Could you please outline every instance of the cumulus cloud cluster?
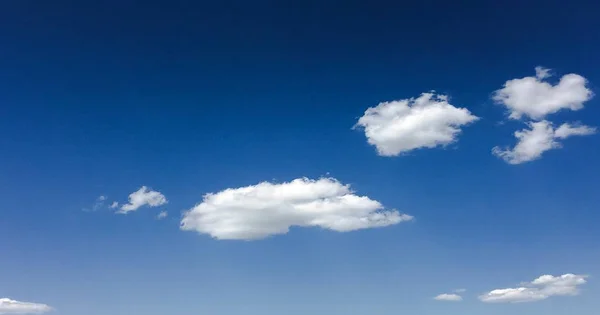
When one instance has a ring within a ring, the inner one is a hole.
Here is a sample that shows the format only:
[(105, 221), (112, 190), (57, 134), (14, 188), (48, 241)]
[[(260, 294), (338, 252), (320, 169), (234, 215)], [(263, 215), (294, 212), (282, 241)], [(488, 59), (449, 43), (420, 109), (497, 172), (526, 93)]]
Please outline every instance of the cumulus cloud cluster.
[[(540, 158), (545, 151), (563, 147), (558, 140), (577, 135), (581, 136), (595, 134), (596, 128), (572, 123), (564, 123), (555, 129), (545, 117), (563, 110), (571, 110), (576, 111), (584, 108), (584, 104), (595, 95), (587, 86), (588, 80), (582, 76), (574, 73), (563, 75), (555, 85), (547, 81), (553, 76), (550, 69), (539, 66), (535, 68), (535, 75), (506, 81), (502, 88), (493, 92), (492, 97), (493, 101), (505, 107), (511, 119), (518, 120), (524, 118), (532, 120), (526, 123), (529, 128), (514, 132), (518, 142), (514, 148), (495, 146), (491, 152), (511, 164), (519, 164)], [(418, 97), (381, 103), (366, 110), (354, 127), (363, 130), (369, 144), (373, 145), (381, 156), (397, 156), (410, 151), (423, 148), (433, 148), (447, 145), (457, 141), (463, 127), (478, 120), (468, 109), (455, 106), (450, 103), (447, 95), (438, 95), (433, 92), (422, 94)]]
[[(257, 240), (288, 233), (291, 227), (315, 227), (340, 232), (389, 226), (414, 219), (394, 209), (387, 209), (378, 201), (355, 193), (350, 187), (334, 178), (298, 178), (287, 182), (278, 183), (267, 181), (243, 187), (230, 188), (204, 195), (202, 201), (184, 213), (180, 222), (180, 229), (205, 234), (219, 240)], [(544, 152), (562, 147), (561, 141), (570, 137), (596, 134), (596, 128), (577, 123), (562, 123), (557, 127), (546, 117), (562, 110), (580, 110), (593, 96), (585, 78), (577, 74), (566, 74), (554, 85), (546, 81), (552, 76), (550, 68), (535, 67), (536, 75), (506, 81), (503, 87), (493, 93), (492, 100), (506, 108), (510, 119), (526, 119), (527, 128), (513, 132), (518, 142), (512, 147), (493, 147), (492, 153), (510, 164), (519, 164), (541, 158)], [(391, 157), (418, 149), (442, 147), (456, 142), (464, 127), (480, 119), (467, 109), (451, 105), (448, 96), (431, 93), (422, 93), (419, 97), (381, 103), (366, 110), (354, 127), (363, 130), (368, 142), (375, 147), (379, 155)], [(514, 288), (495, 289), (479, 296), (480, 301), (488, 303), (511, 303), (541, 301), (554, 296), (578, 295), (580, 286), (586, 283), (586, 275), (566, 274), (560, 276), (545, 275)], [(125, 214), (143, 207), (157, 207), (167, 203), (166, 196), (143, 185), (139, 190), (129, 194), (128, 203), (120, 204), (115, 201), (109, 207)], [(19, 314), (42, 313), (52, 309), (47, 305), (0, 299), (0, 314)], [(436, 301), (461, 302), (464, 288), (434, 296)], [(93, 210), (104, 205), (106, 197), (99, 196)], [(161, 221), (169, 215), (163, 210), (155, 218)]]
[[(141, 207), (146, 206), (151, 207), (155, 207), (163, 205), (168, 202), (165, 196), (161, 193), (157, 191), (152, 190), (145, 186), (142, 186), (139, 190), (134, 192), (129, 195), (129, 203), (122, 205), (118, 213), (125, 214), (129, 212), (138, 210)], [(113, 205), (118, 206), (118, 204), (113, 203)]]
[(316, 227), (341, 232), (388, 226), (411, 220), (412, 216), (402, 214), (396, 210), (385, 210), (381, 203), (365, 196), (358, 196), (346, 185), (333, 178), (321, 178), (317, 180), (299, 178), (289, 182), (279, 183), (264, 182), (254, 185), (237, 188), (230, 188), (219, 192), (206, 194), (203, 201), (185, 213), (181, 221), (181, 229), (209, 235), (217, 239), (246, 240), (256, 240), (279, 234), (286, 234), (292, 226), (303, 227)]
[(413, 98), (381, 103), (375, 107), (368, 108), (355, 126), (363, 129), (369, 144), (374, 145), (381, 156), (396, 156), (409, 151), (421, 148), (431, 148), (448, 145), (456, 141), (461, 131), (461, 127), (480, 119), (465, 108), (459, 108), (449, 103), (447, 95), (437, 95), (433, 93), (424, 93), (417, 98)]
[(530, 161), (535, 160), (540, 158), (544, 152), (562, 147), (562, 145), (558, 140), (567, 138), (573, 136), (579, 136), (590, 135), (596, 133), (596, 128), (583, 125), (573, 125), (565, 123), (555, 129), (551, 122), (545, 120), (537, 122), (528, 122), (529, 129), (524, 129), (513, 133), (518, 140), (516, 145), (512, 148), (502, 148), (497, 146), (492, 149), (493, 154), (501, 158), (510, 164), (519, 164)]
[(560, 276), (544, 275), (536, 279), (531, 282), (523, 283), (520, 287), (514, 288), (496, 289), (479, 296), (480, 300), (487, 303), (509, 303), (532, 302), (548, 299), (553, 296), (573, 296), (579, 294), (579, 286), (585, 284), (587, 276), (583, 275), (565, 274)]
[(504, 148), (497, 146), (492, 149), (492, 153), (510, 164), (519, 164), (539, 159), (545, 151), (563, 147), (558, 140), (567, 138), (576, 135), (581, 136), (595, 134), (596, 128), (578, 124), (564, 123), (555, 129), (552, 123), (544, 119), (547, 115), (552, 114), (564, 109), (579, 110), (584, 107), (584, 103), (593, 97), (592, 91), (587, 88), (587, 79), (577, 74), (565, 74), (555, 86), (544, 80), (551, 77), (550, 69), (537, 66), (536, 71), (536, 76), (510, 80), (506, 82), (503, 88), (494, 92), (493, 98), (497, 103), (505, 106), (509, 113), (509, 118), (514, 119), (529, 118), (534, 120), (526, 123), (530, 129), (517, 130), (514, 134), (518, 141), (514, 148)]
[(6, 298), (0, 298), (0, 314), (40, 314), (52, 311), (52, 307), (45, 304), (18, 301)]

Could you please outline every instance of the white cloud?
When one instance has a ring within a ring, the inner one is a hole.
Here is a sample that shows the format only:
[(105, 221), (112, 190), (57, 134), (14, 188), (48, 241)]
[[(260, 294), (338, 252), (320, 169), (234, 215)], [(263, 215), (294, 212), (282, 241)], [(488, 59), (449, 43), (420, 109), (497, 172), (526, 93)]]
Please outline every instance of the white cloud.
[(533, 302), (543, 300), (553, 296), (573, 296), (579, 294), (579, 286), (585, 284), (587, 276), (583, 275), (566, 274), (561, 276), (544, 275), (531, 282), (522, 284), (522, 286), (517, 288), (496, 289), (480, 296), (479, 299), (484, 302), (491, 303), (508, 303)]
[(142, 186), (138, 191), (134, 192), (129, 195), (129, 203), (122, 205), (120, 210), (117, 212), (120, 213), (125, 214), (131, 211), (135, 211), (139, 208), (143, 206), (147, 206), (152, 207), (160, 206), (167, 203), (166, 197), (160, 192), (151, 190), (147, 186)]
[(97, 198), (96, 199), (92, 207), (90, 208), (84, 208), (83, 211), (88, 212), (94, 212), (100, 210), (104, 205), (106, 198), (104, 195), (102, 195)]
[(440, 294), (433, 299), (440, 301), (458, 302), (463, 300), (463, 299), (460, 295), (456, 294)]
[(157, 219), (160, 220), (164, 219), (168, 216), (168, 212), (166, 211), (162, 211), (157, 215)]
[(465, 108), (458, 108), (450, 104), (447, 96), (430, 93), (424, 93), (417, 98), (406, 99), (380, 103), (377, 107), (368, 108), (355, 126), (363, 128), (369, 144), (374, 145), (381, 156), (396, 156), (402, 153), (421, 148), (431, 148), (448, 145), (456, 141), (461, 131), (460, 127), (480, 119), (473, 115)]
[(215, 193), (206, 194), (202, 202), (184, 214), (181, 224), (181, 229), (195, 231), (199, 233), (208, 234), (217, 239), (256, 240), (279, 234), (286, 234), (291, 226), (306, 227), (317, 227), (342, 232), (393, 225), (405, 221), (412, 220), (411, 216), (402, 214), (395, 210), (385, 210), (380, 202), (364, 196), (355, 195), (349, 187), (332, 178), (322, 178), (315, 180), (300, 178), (289, 182), (279, 183), (263, 182), (255, 185), (238, 188), (231, 188)]
[(462, 289), (457, 289), (452, 292), (456, 293), (463, 293), (467, 291), (466, 289), (460, 288)]
[(532, 122), (528, 123), (529, 129), (525, 129), (515, 132), (514, 134), (518, 141), (514, 148), (502, 148), (497, 146), (492, 149), (493, 154), (501, 158), (510, 164), (519, 164), (538, 159), (548, 150), (560, 148), (562, 145), (556, 139), (565, 139), (574, 135), (590, 135), (595, 133), (596, 129), (591, 127), (582, 125), (574, 126), (568, 123), (563, 124), (555, 130), (551, 122), (544, 120), (537, 122)]
[(565, 123), (555, 130), (555, 137), (562, 139), (568, 138), (573, 135), (578, 135), (582, 136), (595, 134), (596, 128), (591, 127), (582, 125), (573, 126), (567, 123)]
[(542, 120), (546, 115), (558, 112), (563, 109), (569, 109), (574, 111), (582, 109), (584, 103), (593, 97), (592, 91), (586, 87), (587, 81), (584, 77), (577, 74), (565, 74), (555, 86), (543, 80), (550, 77), (550, 70), (542, 67), (536, 67), (536, 76), (510, 80), (506, 81), (503, 88), (494, 92), (492, 99), (497, 103), (505, 106), (510, 113), (509, 118), (514, 119), (519, 119), (524, 115), (536, 120)]
[(116, 209), (119, 205), (120, 204), (116, 201), (114, 201), (109, 207), (112, 209)]
[(518, 164), (534, 160), (540, 158), (543, 152), (560, 147), (559, 143), (555, 141), (554, 130), (551, 123), (546, 121), (528, 123), (530, 130), (525, 129), (515, 132), (514, 134), (518, 141), (515, 147), (511, 149), (507, 148), (501, 148), (497, 146), (492, 149), (493, 154), (503, 159), (510, 164)]
[(0, 298), (0, 314), (39, 314), (48, 312), (53, 310), (51, 307), (45, 304), (34, 303), (17, 301), (6, 298)]
[(540, 80), (547, 78), (551, 76), (550, 69), (539, 66), (537, 66), (536, 68), (535, 66), (536, 78)]

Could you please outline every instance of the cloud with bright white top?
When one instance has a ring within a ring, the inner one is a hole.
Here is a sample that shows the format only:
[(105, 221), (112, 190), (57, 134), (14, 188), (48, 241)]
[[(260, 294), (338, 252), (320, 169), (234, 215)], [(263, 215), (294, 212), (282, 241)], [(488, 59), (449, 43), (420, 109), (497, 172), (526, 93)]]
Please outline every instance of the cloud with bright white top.
[(532, 76), (509, 80), (505, 83), (503, 87), (493, 93), (492, 98), (496, 103), (507, 107), (510, 119), (521, 119), (524, 115), (534, 120), (542, 120), (548, 115), (566, 109), (576, 111), (584, 108), (584, 103), (588, 101), (593, 97), (593, 93), (587, 86), (587, 79), (580, 75), (576, 74), (567, 74), (561, 77), (558, 83), (554, 85), (545, 81), (551, 76), (551, 70), (541, 67), (536, 67), (536, 76)]
[(122, 205), (120, 209), (117, 213), (123, 214), (127, 214), (128, 212), (135, 211), (144, 206), (155, 207), (163, 205), (168, 202), (165, 196), (161, 193), (157, 191), (152, 190), (145, 186), (142, 186), (139, 190), (134, 192), (129, 195), (129, 203)]
[(449, 103), (447, 95), (437, 95), (433, 93), (424, 93), (417, 98), (405, 99), (381, 103), (375, 107), (368, 108), (354, 127), (363, 129), (369, 144), (375, 146), (379, 155), (384, 156), (396, 156), (416, 149), (443, 146), (456, 142), (463, 126), (479, 120), (468, 109), (456, 107)]
[(596, 134), (596, 128), (583, 125), (574, 125), (565, 123), (555, 129), (551, 122), (544, 120), (537, 122), (532, 122), (528, 123), (529, 129), (524, 129), (513, 133), (518, 140), (516, 145), (512, 148), (504, 148), (496, 146), (492, 150), (493, 154), (501, 158), (510, 164), (519, 164), (535, 160), (541, 158), (542, 154), (549, 150), (561, 148), (562, 144), (558, 140), (567, 138), (573, 136), (582, 136)]
[(579, 286), (585, 284), (587, 276), (583, 275), (569, 274), (565, 274), (560, 276), (544, 275), (531, 282), (521, 284), (520, 287), (514, 288), (496, 289), (479, 296), (480, 301), (488, 303), (511, 303), (532, 302), (544, 300), (554, 296), (574, 296), (580, 294)]
[(438, 301), (455, 302), (459, 302), (463, 300), (463, 299), (460, 295), (452, 293), (453, 294), (441, 294), (435, 297), (434, 299)]
[(0, 314), (40, 314), (52, 311), (52, 307), (45, 304), (26, 302), (17, 301), (6, 298), (0, 298)]
[(413, 217), (395, 210), (386, 210), (380, 202), (365, 196), (358, 196), (346, 185), (333, 178), (321, 178), (317, 180), (299, 178), (288, 182), (279, 183), (265, 182), (245, 187), (225, 189), (219, 192), (206, 194), (200, 203), (185, 213), (181, 221), (180, 229), (209, 235), (216, 239), (241, 240), (256, 240), (275, 235), (286, 234), (292, 226), (303, 227), (316, 227), (341, 232), (388, 226), (411, 220)]

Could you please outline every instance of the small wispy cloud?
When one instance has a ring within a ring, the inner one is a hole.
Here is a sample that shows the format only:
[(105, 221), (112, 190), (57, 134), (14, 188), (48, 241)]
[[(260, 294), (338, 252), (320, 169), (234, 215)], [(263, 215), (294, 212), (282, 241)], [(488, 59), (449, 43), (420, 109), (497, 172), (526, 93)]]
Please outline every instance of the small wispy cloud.
[(163, 205), (168, 202), (165, 196), (161, 193), (157, 191), (152, 190), (145, 186), (142, 186), (140, 189), (134, 192), (129, 195), (129, 203), (122, 205), (120, 209), (117, 213), (122, 214), (127, 214), (128, 212), (135, 211), (141, 207), (146, 206), (151, 207), (155, 207)]
[(85, 212), (94, 212), (99, 210), (103, 207), (106, 200), (106, 196), (102, 195), (97, 198), (91, 208), (83, 208), (82, 210)]
[(459, 302), (463, 300), (463, 299), (460, 295), (456, 294), (441, 294), (433, 298), (438, 301), (455, 302)]
[(162, 211), (157, 215), (157, 219), (160, 220), (164, 219), (168, 216), (168, 212), (166, 211)]

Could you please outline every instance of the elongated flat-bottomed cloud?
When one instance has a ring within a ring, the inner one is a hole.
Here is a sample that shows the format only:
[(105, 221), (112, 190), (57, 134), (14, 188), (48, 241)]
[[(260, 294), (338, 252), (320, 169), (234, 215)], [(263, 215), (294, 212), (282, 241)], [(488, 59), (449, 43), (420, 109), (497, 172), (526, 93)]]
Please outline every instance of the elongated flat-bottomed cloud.
[(530, 282), (524, 283), (519, 287), (513, 288), (496, 289), (479, 296), (480, 301), (488, 303), (510, 303), (533, 302), (547, 299), (554, 296), (574, 296), (579, 294), (579, 286), (585, 284), (587, 276), (583, 275), (569, 274), (565, 274), (560, 276), (544, 275)]
[(459, 302), (463, 300), (463, 299), (460, 295), (452, 293), (450, 294), (441, 294), (435, 297), (434, 299), (438, 301), (455, 302)]
[(28, 302), (23, 302), (14, 300), (7, 298), (0, 298), (0, 314), (40, 314), (52, 311), (52, 307), (45, 304)]
[(388, 226), (411, 220), (412, 216), (402, 214), (396, 210), (386, 210), (381, 203), (368, 197), (356, 195), (349, 187), (332, 178), (321, 178), (317, 180), (299, 178), (289, 182), (279, 183), (264, 182), (254, 185), (237, 188), (231, 188), (215, 193), (205, 194), (203, 201), (185, 213), (181, 222), (181, 229), (209, 235), (217, 239), (246, 240), (256, 240), (279, 234), (286, 234), (292, 226), (303, 227), (318, 227), (340, 232), (346, 232), (355, 230)]

